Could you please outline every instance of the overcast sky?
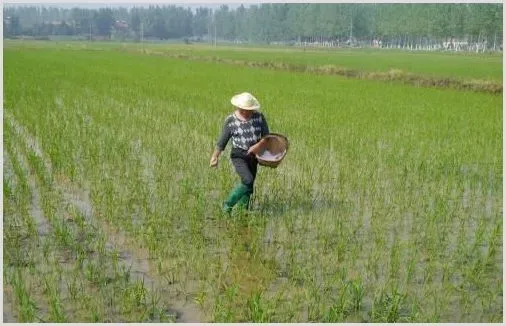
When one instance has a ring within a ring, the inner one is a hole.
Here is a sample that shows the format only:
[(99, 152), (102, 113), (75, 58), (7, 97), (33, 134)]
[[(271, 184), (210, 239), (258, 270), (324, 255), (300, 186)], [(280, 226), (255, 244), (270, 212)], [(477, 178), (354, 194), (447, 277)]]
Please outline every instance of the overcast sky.
[[(181, 1), (180, 3), (168, 1), (166, 2), (161, 2), (153, 1), (152, 3), (148, 2), (128, 2), (124, 3), (118, 2), (99, 2), (77, 3), (69, 3), (33, 2), (27, 1), (27, 3), (22, 3), (19, 1), (9, 3), (4, 3), (4, 7), (19, 6), (43, 6), (48, 7), (71, 8), (78, 7), (90, 9), (94, 9), (106, 7), (124, 7), (128, 8), (137, 7), (147, 7), (150, 5), (173, 5), (185, 7), (196, 8), (200, 7), (219, 8), (222, 4), (226, 4), (229, 8), (234, 9), (240, 6), (242, 2), (235, 2), (227, 3), (226, 1), (222, 3), (216, 2), (201, 3), (195, 2), (185, 2)], [(250, 1), (242, 4), (246, 7), (252, 4)]]
[[(190, 8), (194, 13), (198, 7), (210, 8), (214, 10), (219, 9), (222, 4), (218, 3), (168, 3), (170, 2), (164, 3), (155, 2), (153, 3), (122, 3), (75, 3), (59, 3), (55, 4), (43, 3), (12, 4), (4, 4), (4, 7), (21, 6), (35, 6), (54, 7), (58, 8), (69, 9), (77, 7), (88, 9), (111, 8), (116, 8), (123, 7), (129, 9), (129, 10), (134, 7), (147, 7), (150, 5), (158, 5), (163, 6), (174, 5), (179, 6), (185, 8)], [(238, 3), (225, 3), (229, 9), (234, 10), (238, 8), (242, 4)], [(253, 3), (243, 3), (244, 7), (247, 8)]]

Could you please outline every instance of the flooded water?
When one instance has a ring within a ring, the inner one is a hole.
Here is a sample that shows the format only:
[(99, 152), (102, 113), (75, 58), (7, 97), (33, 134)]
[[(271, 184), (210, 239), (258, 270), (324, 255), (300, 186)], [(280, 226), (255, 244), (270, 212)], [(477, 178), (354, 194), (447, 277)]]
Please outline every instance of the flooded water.
[(34, 180), (30, 178), (29, 184), (30, 190), (31, 188), (32, 198), (31, 205), (30, 214), (35, 221), (37, 225), (37, 230), (39, 237), (43, 237), (47, 236), (50, 232), (50, 224), (45, 216), (40, 203), (40, 196), (38, 191)]
[(13, 323), (17, 322), (14, 314), (13, 313), (12, 301), (11, 298), (13, 297), (12, 288), (8, 285), (5, 283), (5, 279), (4, 278), (3, 291), (3, 322), (6, 323)]

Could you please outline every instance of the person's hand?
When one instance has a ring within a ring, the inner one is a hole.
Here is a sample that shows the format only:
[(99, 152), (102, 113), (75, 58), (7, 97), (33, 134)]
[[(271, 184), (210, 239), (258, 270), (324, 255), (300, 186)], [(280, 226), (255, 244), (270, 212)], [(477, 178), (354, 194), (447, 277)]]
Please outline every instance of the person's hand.
[(247, 155), (256, 155), (258, 151), (258, 147), (255, 145), (254, 145), (250, 147), (249, 148), (247, 152)]
[(261, 152), (264, 147), (265, 142), (263, 139), (258, 142), (250, 147), (247, 152), (247, 155), (252, 155), (250, 154), (256, 155), (260, 152)]
[(212, 156), (210, 162), (210, 167), (216, 167), (218, 164), (218, 158), (214, 156)]

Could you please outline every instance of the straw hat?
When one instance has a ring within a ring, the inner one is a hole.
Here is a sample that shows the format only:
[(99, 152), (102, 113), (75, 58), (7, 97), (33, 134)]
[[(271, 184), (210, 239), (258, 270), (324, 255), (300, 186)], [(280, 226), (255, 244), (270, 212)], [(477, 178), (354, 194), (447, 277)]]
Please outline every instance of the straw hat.
[(231, 100), (232, 105), (233, 105), (240, 108), (244, 110), (259, 110), (260, 108), (260, 104), (256, 98), (248, 92), (243, 92), (245, 93), (238, 94), (232, 97)]

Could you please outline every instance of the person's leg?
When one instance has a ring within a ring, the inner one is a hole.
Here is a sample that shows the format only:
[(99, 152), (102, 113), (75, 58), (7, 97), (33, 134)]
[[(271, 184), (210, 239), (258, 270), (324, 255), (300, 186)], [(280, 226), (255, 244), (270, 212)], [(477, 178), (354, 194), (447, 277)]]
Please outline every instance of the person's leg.
[(249, 190), (246, 186), (241, 183), (234, 188), (229, 195), (227, 199), (224, 203), (223, 210), (228, 213), (232, 210), (233, 206), (241, 200), (249, 191)]
[(249, 171), (251, 174), (251, 179), (249, 189), (251, 191), (249, 191), (242, 196), (237, 205), (246, 210), (250, 209), (250, 200), (252, 193), (253, 195), (254, 187), (254, 182), (256, 178), (258, 162), (254, 156), (250, 156), (246, 158), (246, 159), (248, 166)]
[(240, 184), (234, 188), (227, 199), (224, 204), (224, 211), (230, 212), (232, 208), (242, 197), (246, 196), (251, 195), (253, 187), (254, 177), (251, 170), (247, 160), (243, 157), (239, 157), (235, 154), (232, 158), (232, 162), (237, 173), (241, 179), (241, 184)]

